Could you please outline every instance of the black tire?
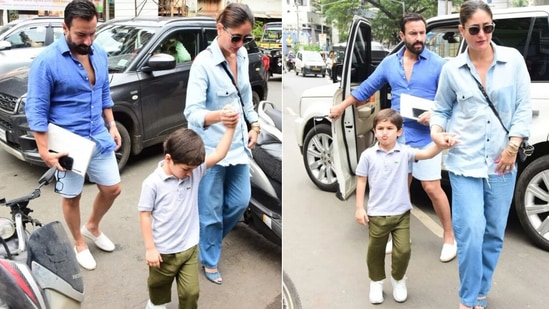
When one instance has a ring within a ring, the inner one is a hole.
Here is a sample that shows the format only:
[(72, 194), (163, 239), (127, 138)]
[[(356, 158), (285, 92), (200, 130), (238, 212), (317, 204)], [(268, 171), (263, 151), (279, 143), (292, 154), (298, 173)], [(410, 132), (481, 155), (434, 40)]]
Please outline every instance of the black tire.
[(325, 78), (326, 76), (326, 74), (322, 74), (322, 77)]
[(131, 140), (128, 131), (120, 122), (116, 122), (116, 125), (121, 137), (122, 141), (121, 147), (115, 151), (115, 155), (118, 163), (119, 172), (123, 170), (127, 163), (131, 153)]
[(549, 201), (549, 181), (547, 181), (547, 175), (549, 172), (549, 156), (546, 155), (538, 158), (526, 166), (517, 181), (515, 188), (514, 204), (518, 218), (526, 234), (532, 242), (544, 250), (549, 251), (549, 232), (547, 227), (549, 223), (549, 211), (545, 206)]
[(299, 74), (300, 73), (296, 70), (298, 69), (295, 69), (295, 73), (297, 77)]
[(312, 127), (310, 131), (306, 135), (304, 142), (302, 151), (305, 168), (309, 177), (318, 188), (324, 191), (333, 192), (337, 192), (338, 186), (335, 170), (333, 165), (332, 138), (332, 133), (331, 126), (325, 123), (321, 123)]
[(252, 98), (254, 110), (256, 111), (258, 110), (258, 106), (260, 102), (260, 98), (259, 94), (255, 91), (252, 91)]
[(283, 271), (283, 281), (282, 304), (282, 309), (301, 309), (302, 307), (300, 299), (295, 286), (287, 274)]

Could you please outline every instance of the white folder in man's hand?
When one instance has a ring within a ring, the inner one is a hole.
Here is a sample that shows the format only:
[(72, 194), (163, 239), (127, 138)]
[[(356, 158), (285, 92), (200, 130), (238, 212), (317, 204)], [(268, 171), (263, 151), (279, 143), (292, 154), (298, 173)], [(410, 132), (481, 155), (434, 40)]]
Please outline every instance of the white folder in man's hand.
[(90, 160), (95, 149), (95, 142), (87, 139), (49, 122), (48, 127), (48, 145), (49, 151), (60, 153), (67, 152), (73, 160), (72, 170), (80, 175), (85, 176)]
[(401, 94), (400, 101), (400, 113), (402, 117), (407, 118), (413, 119), (417, 120), (420, 115), (427, 111), (431, 111), (434, 106), (434, 101), (414, 96), (406, 94)]

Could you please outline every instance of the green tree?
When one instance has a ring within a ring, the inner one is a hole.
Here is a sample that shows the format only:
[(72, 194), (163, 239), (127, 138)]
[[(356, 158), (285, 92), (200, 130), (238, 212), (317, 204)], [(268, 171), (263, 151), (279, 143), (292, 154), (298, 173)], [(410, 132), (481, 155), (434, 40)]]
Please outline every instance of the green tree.
[[(349, 26), (352, 21), (354, 15), (365, 16), (365, 17), (374, 16), (370, 20), (372, 27), (372, 33), (374, 40), (380, 41), (388, 45), (392, 45), (400, 42), (399, 31), (399, 23), (403, 13), (403, 7), (402, 3), (404, 3), (404, 13), (415, 12), (422, 14), (427, 19), (436, 15), (438, 11), (438, 1), (428, 0), (405, 1), (389, 0), (352, 0), (341, 2), (334, 2), (334, 0), (320, 0), (320, 4), (323, 4), (323, 13), (326, 18), (326, 23), (331, 24), (333, 20), (340, 34), (340, 40), (345, 41), (348, 35)], [(454, 8), (453, 11), (457, 11), (463, 0), (454, 0), (452, 3)]]

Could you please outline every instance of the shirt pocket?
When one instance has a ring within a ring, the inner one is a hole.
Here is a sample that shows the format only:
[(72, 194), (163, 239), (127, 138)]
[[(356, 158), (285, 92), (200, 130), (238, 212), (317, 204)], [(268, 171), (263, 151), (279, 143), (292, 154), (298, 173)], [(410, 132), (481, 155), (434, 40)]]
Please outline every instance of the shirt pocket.
[(457, 92), (457, 100), (460, 112), (463, 114), (464, 118), (471, 118), (475, 117), (479, 109), (478, 106), (478, 100), (476, 100), (474, 94), (471, 92), (467, 91)]
[(221, 89), (216, 91), (216, 99), (217, 97), (216, 104), (219, 109), (228, 104), (232, 104), (235, 100), (238, 104), (238, 97), (237, 92), (234, 86), (232, 86), (234, 87)]

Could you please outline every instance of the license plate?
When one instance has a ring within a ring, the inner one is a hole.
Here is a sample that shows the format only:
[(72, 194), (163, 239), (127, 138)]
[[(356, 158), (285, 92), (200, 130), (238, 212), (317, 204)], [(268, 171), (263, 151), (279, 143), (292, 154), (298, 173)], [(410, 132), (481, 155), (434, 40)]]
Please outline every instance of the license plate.
[(320, 71), (320, 68), (318, 67), (313, 67), (312, 70), (315, 71)]
[(7, 141), (6, 131), (5, 130), (0, 128), (0, 140), (4, 142), (8, 142)]

